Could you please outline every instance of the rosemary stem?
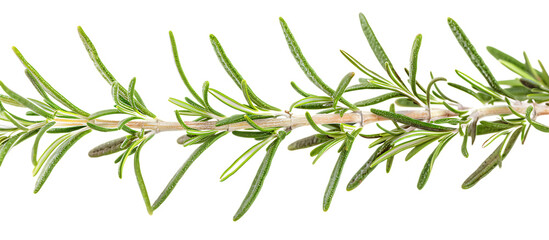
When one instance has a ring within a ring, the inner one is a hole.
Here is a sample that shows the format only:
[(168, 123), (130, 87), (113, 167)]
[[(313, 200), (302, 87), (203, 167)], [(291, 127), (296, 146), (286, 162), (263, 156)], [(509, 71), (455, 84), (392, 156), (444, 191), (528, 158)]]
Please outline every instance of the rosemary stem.
[[(352, 112), (341, 115), (337, 114), (321, 114), (312, 116), (315, 123), (320, 124), (359, 123), (362, 121), (362, 125), (388, 120), (368, 111), (361, 112)], [(304, 115), (294, 116), (288, 117), (283, 117), (267, 119), (258, 119), (253, 121), (259, 126), (265, 128), (282, 127), (294, 129), (300, 127), (310, 125)], [(129, 128), (152, 130), (157, 132), (170, 131), (179, 131), (184, 130), (178, 122), (169, 122), (157, 120), (136, 120), (131, 121), (126, 124)], [(199, 122), (191, 121), (185, 121), (186, 125), (192, 128), (200, 130), (208, 130), (231, 131), (252, 128), (247, 122), (241, 122), (220, 126), (216, 126), (216, 121), (208, 121)], [(485, 117), (511, 113), (507, 105), (497, 105), (495, 106), (487, 106), (475, 109), (471, 109), (471, 116), (479, 119)], [(86, 125), (87, 120), (83, 119), (71, 119), (57, 118), (55, 126), (62, 127)], [(429, 111), (423, 110), (413, 110), (397, 111), (397, 113), (402, 114), (415, 119), (422, 120), (429, 118)], [(456, 113), (443, 109), (431, 109), (431, 119), (433, 120), (448, 117), (456, 116)], [(115, 120), (94, 119), (94, 124), (107, 128), (113, 128), (118, 126), (119, 121)], [(535, 106), (536, 116), (549, 114), (549, 106), (539, 104)], [(520, 102), (513, 105), (513, 109), (520, 113), (524, 113), (529, 104)]]

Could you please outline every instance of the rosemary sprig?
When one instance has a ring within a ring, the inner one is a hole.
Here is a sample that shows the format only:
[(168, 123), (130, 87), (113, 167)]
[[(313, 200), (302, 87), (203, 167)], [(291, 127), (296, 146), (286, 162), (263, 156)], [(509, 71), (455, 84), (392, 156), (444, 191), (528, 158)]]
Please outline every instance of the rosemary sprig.
[[(137, 78), (133, 78), (125, 85), (118, 81), (102, 62), (95, 46), (82, 28), (78, 26), (78, 33), (90, 58), (100, 74), (109, 83), (113, 106), (90, 114), (74, 104), (42, 77), (16, 47), (12, 49), (23, 65), (25, 74), (41, 99), (28, 98), (8, 86), (9, 81), (0, 81), (0, 120), (4, 125), (0, 126), (0, 166), (13, 147), (35, 136), (31, 152), (32, 175), (38, 175), (34, 192), (40, 191), (55, 167), (72, 146), (89, 133), (115, 132), (123, 135), (98, 145), (89, 151), (89, 157), (103, 157), (116, 153), (117, 175), (122, 178), (125, 164), (133, 154), (133, 171), (147, 211), (150, 215), (163, 204), (190, 167), (213, 143), (232, 132), (234, 136), (256, 140), (220, 175), (220, 181), (226, 181), (263, 149), (267, 150), (248, 191), (234, 217), (235, 222), (245, 215), (259, 195), (280, 145), (289, 133), (300, 127), (308, 126), (317, 133), (297, 140), (287, 146), (289, 150), (312, 148), (310, 155), (315, 163), (332, 148), (339, 153), (324, 193), (322, 209), (326, 212), (331, 205), (346, 162), (359, 136), (370, 141), (369, 148), (376, 148), (347, 184), (347, 191), (357, 188), (381, 162), (386, 162), (385, 171), (389, 171), (402, 154), (406, 162), (431, 145), (436, 145), (425, 162), (417, 183), (418, 190), (424, 188), (431, 175), (436, 161), (451, 140), (461, 137), (461, 153), (466, 157), (470, 156), (467, 146), (481, 136), (488, 135), (482, 146), (500, 143), (493, 152), (461, 185), (466, 189), (475, 185), (505, 159), (519, 138), (524, 143), (531, 127), (542, 132), (549, 132), (549, 126), (538, 120), (538, 116), (549, 114), (549, 75), (542, 63), (538, 61), (539, 69), (535, 68), (525, 53), (523, 62), (493, 47), (488, 47), (488, 52), (504, 66), (516, 74), (516, 79), (500, 81), (496, 79), (463, 30), (453, 19), (447, 19), (450, 29), (470, 60), (486, 81), (487, 85), (458, 70), (455, 74), (467, 84), (447, 82), (447, 78), (432, 76), (427, 81), (420, 79), (418, 60), (423, 37), (419, 33), (414, 39), (405, 75), (396, 71), (364, 14), (359, 14), (359, 21), (369, 46), (385, 73), (379, 74), (371, 70), (346, 51), (339, 51), (363, 76), (355, 76), (354, 72), (346, 73), (336, 86), (322, 80), (309, 63), (284, 19), (279, 19), (284, 37), (292, 55), (309, 81), (323, 92), (318, 96), (292, 82), (291, 86), (301, 97), (284, 110), (261, 99), (251, 88), (259, 83), (244, 78), (229, 59), (219, 40), (210, 34), (210, 41), (222, 67), (240, 90), (240, 94), (231, 94), (205, 80), (200, 91), (195, 90), (185, 75), (173, 32), (168, 33), (176, 69), (190, 95), (168, 100), (179, 108), (174, 111), (176, 121), (169, 122), (161, 120), (147, 108), (144, 100), (137, 91)], [(176, 141), (184, 147), (198, 145), (152, 203), (141, 168), (141, 155), (145, 144), (159, 133), (180, 130), (186, 132)], [(464, 106), (460, 100), (447, 92), (445, 84), (478, 100), (479, 106)], [(227, 113), (218, 111), (210, 104), (212, 97), (227, 107)], [(40, 152), (46, 134), (59, 134)], [(360, 92), (363, 100), (350, 102), (349, 92)], [(365, 124), (377, 123), (374, 132), (362, 133)], [(12, 107), (23, 108), (27, 114), (20, 115), (18, 110), (12, 111)], [(385, 119), (393, 123), (388, 125), (378, 124)], [(391, 103), (386, 111), (382, 103)]]

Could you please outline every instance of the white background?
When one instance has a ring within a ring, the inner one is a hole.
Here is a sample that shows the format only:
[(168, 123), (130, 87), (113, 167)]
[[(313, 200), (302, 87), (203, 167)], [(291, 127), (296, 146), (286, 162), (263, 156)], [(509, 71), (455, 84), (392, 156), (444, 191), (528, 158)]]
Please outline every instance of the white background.
[[(132, 160), (127, 163), (123, 180), (118, 179), (114, 156), (92, 159), (87, 157), (87, 149), (119, 134), (92, 133), (79, 142), (59, 163), (39, 194), (32, 194), (35, 178), (31, 177), (30, 140), (16, 147), (9, 153), (0, 170), (0, 235), (2, 239), (28, 239), (32, 237), (63, 239), (131, 238), (256, 239), (304, 238), (317, 239), (343, 238), (396, 239), (408, 238), (441, 239), (515, 238), (538, 239), (547, 238), (549, 163), (544, 150), (547, 146), (547, 136), (533, 130), (524, 146), (516, 146), (500, 169), (496, 169), (472, 189), (461, 190), (461, 183), (486, 157), (494, 146), (481, 150), (482, 137), (470, 151), (471, 155), (467, 160), (460, 155), (458, 138), (451, 142), (436, 162), (428, 184), (420, 192), (415, 185), (429, 150), (407, 162), (398, 156), (389, 175), (379, 168), (358, 188), (351, 192), (344, 191), (346, 183), (372, 152), (363, 138), (357, 141), (344, 169), (341, 181), (329, 211), (322, 212), (322, 197), (337, 155), (329, 152), (314, 167), (307, 151), (289, 152), (284, 149), (289, 142), (312, 132), (307, 129), (298, 129), (289, 136), (276, 156), (262, 191), (249, 212), (237, 223), (231, 219), (246, 193), (262, 158), (259, 154), (227, 182), (219, 183), (218, 178), (225, 168), (254, 142), (230, 136), (223, 138), (195, 162), (166, 202), (151, 216), (147, 215), (133, 172)], [(420, 81), (427, 81), (429, 71), (462, 84), (453, 71), (457, 68), (481, 79), (453, 37), (445, 19), (451, 16), (462, 26), (498, 79), (515, 77), (489, 56), (484, 47), (491, 45), (519, 57), (524, 49), (532, 60), (548, 58), (546, 6), (535, 1), (461, 1), (454, 3), (442, 1), (347, 1), (340, 3), (281, 1), (262, 3), (255, 1), (155, 1), (134, 1), (123, 3), (96, 0), (83, 3), (50, 1), (20, 1), (16, 4), (0, 3), (0, 79), (13, 89), (29, 97), (37, 97), (11, 49), (14, 44), (52, 85), (79, 106), (90, 112), (112, 107), (109, 86), (96, 71), (78, 37), (76, 27), (81, 25), (96, 45), (104, 62), (119, 81), (126, 85), (133, 76), (137, 77), (137, 88), (151, 109), (162, 119), (173, 121), (174, 106), (167, 102), (168, 97), (182, 98), (188, 96), (174, 66), (167, 31), (174, 31), (187, 76), (198, 90), (207, 79), (213, 87), (239, 97), (237, 89), (219, 64), (207, 37), (214, 32), (237, 68), (258, 95), (279, 107), (285, 108), (300, 97), (290, 89), (289, 81), (294, 81), (307, 90), (318, 92), (297, 66), (286, 45), (278, 20), (279, 15), (285, 18), (311, 64), (328, 84), (335, 86), (345, 73), (356, 70), (340, 55), (339, 49), (344, 49), (375, 70), (381, 70), (362, 33), (358, 18), (359, 11), (365, 14), (393, 63), (400, 71), (407, 66), (413, 39), (418, 32), (423, 34), (419, 73)], [(151, 198), (155, 198), (193, 149), (176, 145), (177, 133), (161, 133), (143, 149), (142, 168)], [(366, 92), (348, 97), (355, 102), (373, 96)], [(456, 98), (463, 96), (442, 85)]]

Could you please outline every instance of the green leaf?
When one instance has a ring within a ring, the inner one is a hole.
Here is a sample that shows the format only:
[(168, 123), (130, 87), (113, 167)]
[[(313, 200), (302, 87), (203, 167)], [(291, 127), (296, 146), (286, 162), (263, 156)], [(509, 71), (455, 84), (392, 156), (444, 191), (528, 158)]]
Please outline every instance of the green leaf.
[(342, 50), (340, 50), (340, 51), (345, 58), (352, 64), (361, 71), (373, 79), (384, 80), (384, 78), (383, 77), (367, 68), (357, 60), (348, 53)]
[(71, 133), (68, 133), (63, 135), (55, 140), (46, 148), (37, 161), (37, 163), (34, 168), (32, 174), (33, 172), (33, 177), (34, 176), (38, 173), (42, 166), (46, 161), (55, 149), (62, 143), (70, 137), (72, 136)]
[(491, 155), (489, 155), (485, 161), (463, 182), (462, 187), (464, 189), (468, 189), (474, 186), (479, 181), (491, 172), (498, 164), (501, 160), (501, 156), (500, 153), (502, 148), (504, 144), (504, 142), (502, 142), (494, 151)]
[(23, 133), (18, 139), (14, 146), (15, 146), (21, 143), (37, 134), (39, 132), (40, 128), (37, 128), (33, 129)]
[(314, 165), (319, 160), (322, 155), (334, 146), (345, 139), (344, 137), (337, 137), (322, 144), (317, 147), (310, 152), (310, 156), (316, 156), (312, 163)]
[(357, 90), (372, 89), (386, 89), (375, 84), (369, 83), (371, 82), (365, 82), (367, 83), (362, 83), (350, 86), (346, 89), (346, 92), (357, 91)]
[(4, 159), (7, 154), (16, 143), (20, 137), (25, 133), (22, 132), (15, 135), (11, 136), (8, 140), (1, 144), (0, 153), (0, 165), (1, 165)]
[(299, 88), (295, 82), (291, 81), (291, 85), (292, 87), (296, 92), (304, 97), (309, 97), (314, 95), (308, 93), (304, 91), (300, 88)]
[(53, 134), (60, 133), (67, 133), (75, 131), (83, 128), (87, 126), (80, 125), (80, 126), (63, 127), (55, 128), (49, 128), (51, 129), (47, 130), (47, 133), (55, 133)]
[(249, 209), (257, 197), (263, 185), (271, 164), (273, 158), (275, 154), (278, 147), (284, 138), (287, 133), (283, 131), (280, 131), (278, 136), (267, 148), (267, 152), (259, 168), (248, 192), (242, 203), (237, 211), (233, 217), (233, 221), (239, 220)]
[(118, 175), (121, 180), (123, 175), (123, 170), (125, 163), (127, 159), (133, 152), (134, 149), (138, 149), (136, 148), (147, 138), (141, 138), (131, 143), (129, 146), (121, 156), (122, 156), (119, 160), (120, 164), (118, 170)]
[[(129, 144), (127, 143), (131, 143), (137, 138), (134, 136), (130, 135), (130, 139), (126, 136), (125, 136), (108, 141), (97, 146), (93, 148), (88, 152), (88, 156), (92, 158), (100, 157), (103, 156), (119, 152), (128, 148)], [(127, 145), (123, 147), (124, 144)]]
[(382, 162), (399, 153), (407, 149), (421, 145), (434, 139), (439, 139), (440, 135), (429, 135), (410, 140), (405, 142), (398, 145), (394, 146), (389, 150), (378, 156), (372, 164), (372, 166), (375, 166)]
[(416, 89), (416, 85), (417, 65), (418, 55), (422, 40), (422, 35), (418, 34), (414, 40), (410, 57), (410, 66), (409, 81), (412, 91), (415, 96), (418, 96)]
[(79, 25), (78, 28), (78, 32), (81, 39), (90, 57), (97, 69), (105, 80), (111, 85), (117, 81), (102, 62), (100, 58), (94, 45), (84, 31)]
[(522, 78), (519, 80), (524, 87), (532, 89), (534, 88), (539, 89), (545, 90), (543, 86), (538, 82), (534, 80), (523, 78)]
[(220, 177), (220, 181), (222, 182), (224, 181), (234, 174), (250, 159), (261, 149), (268, 144), (274, 139), (276, 135), (271, 135), (271, 137), (267, 138), (256, 144), (247, 150), (240, 156), (224, 171)]
[(416, 103), (408, 98), (406, 97), (404, 98), (399, 98), (395, 100), (395, 104), (402, 107), (422, 107)]
[[(336, 106), (339, 100), (345, 91), (351, 80), (354, 77), (355, 73), (353, 72), (351, 72), (346, 75), (343, 78), (340, 82), (337, 89), (336, 90), (332, 96), (333, 100), (333, 103), (334, 107)], [(351, 104), (352, 105), (347, 107), (349, 107), (353, 110), (357, 110), (359, 109), (355, 106)]]
[(124, 113), (117, 109), (105, 109), (107, 110), (102, 110), (91, 114), (87, 119), (90, 120), (96, 119), (100, 117), (109, 115), (118, 114), (122, 114)]
[[(331, 88), (318, 76), (314, 70), (310, 65), (302, 53), (300, 48), (296, 41), (287, 24), (283, 18), (279, 18), (282, 29), (291, 52), (298, 64), (302, 70), (312, 83), (329, 96), (333, 96), (335, 91)], [(352, 104), (345, 99), (341, 97), (340, 101), (344, 104), (350, 106), (347, 104)]]
[(466, 122), (458, 118), (450, 117), (448, 118), (442, 118), (431, 121), (432, 123), (439, 124), (446, 124), (457, 125), (461, 123), (465, 123)]
[[(382, 67), (386, 70), (387, 70), (392, 67), (392, 64), (386, 54), (382, 47), (378, 41), (372, 29), (368, 23), (365, 17), (361, 12), (359, 16), (362, 28), (363, 31), (366, 37), (371, 48)], [(388, 66), (385, 66), (387, 62)]]
[[(211, 33), (210, 38), (211, 43), (220, 62), (226, 71), (228, 75), (232, 78), (236, 85), (242, 90), (244, 90), (241, 83), (244, 79), (243, 78), (233, 65), (226, 55), (221, 45), (215, 36)], [(249, 86), (246, 86), (246, 90), (249, 94), (252, 100), (258, 107), (269, 110), (279, 111), (281, 110), (268, 104), (261, 100), (252, 90)]]
[(231, 133), (236, 136), (246, 138), (261, 138), (268, 137), (272, 135), (273, 134), (269, 132), (253, 131), (232, 131)]
[(34, 104), (30, 101), (25, 98), (14, 92), (6, 86), (5, 85), (1, 80), (0, 82), (0, 87), (11, 97), (16, 101), (23, 105), (29, 109), (42, 116), (49, 119), (53, 119), (53, 115), (50, 114)]
[(324, 143), (333, 139), (333, 138), (326, 135), (318, 134), (316, 134), (297, 140), (289, 145), (288, 146), (288, 150), (292, 151), (311, 147), (314, 146)]
[(469, 129), (470, 126), (467, 126), (465, 131), (464, 134), (461, 149), (462, 155), (466, 158), (468, 158), (469, 154), (467, 148), (467, 143), (468, 139)]
[(97, 131), (104, 132), (110, 132), (117, 131), (120, 129), (116, 128), (110, 128), (102, 127), (98, 125), (88, 122), (85, 124), (90, 128)]
[(36, 166), (37, 164), (37, 154), (39, 143), (41, 139), (41, 138), (48, 129), (55, 125), (56, 122), (54, 121), (50, 121), (52, 122), (49, 122), (42, 127), (40, 129), (35, 139), (31, 152), (31, 159), (33, 166)]
[(489, 69), (486, 65), (483, 60), (477, 52), (475, 48), (471, 43), (466, 35), (456, 22), (452, 19), (448, 17), (448, 23), (451, 30), (458, 42), (464, 50), (468, 56), (471, 61), (487, 81), (491, 88), (495, 90), (495, 91), (508, 97), (511, 97), (506, 91), (502, 89)]
[[(514, 131), (507, 140), (501, 150), (503, 150), (500, 152), (500, 156), (502, 160), (508, 155), (514, 145), (516, 141), (520, 135), (523, 127), (521, 126), (514, 130)], [(500, 168), (501, 166), (501, 160), (500, 162)]]
[(386, 140), (382, 145), (378, 147), (366, 162), (355, 174), (351, 179), (348, 184), (346, 190), (350, 191), (354, 189), (359, 186), (368, 175), (377, 167), (372, 165), (375, 159), (379, 156), (387, 151), (391, 148), (392, 141), (390, 140)]
[(8, 96), (1, 94), (0, 95), (0, 102), (6, 104), (18, 107), (25, 107), (25, 106), (21, 104), (14, 99)]
[(68, 150), (79, 140), (84, 136), (93, 130), (88, 129), (71, 135), (69, 138), (59, 145), (59, 146), (48, 159), (38, 178), (35, 186), (34, 193), (36, 193), (40, 190), (47, 179), (51, 173), (53, 169)]
[[(472, 86), (472, 88), (477, 90), (496, 99), (501, 100), (502, 100), (502, 97), (497, 93), (482, 84), (464, 73), (458, 70), (455, 70), (456, 74), (461, 78), (467, 82)], [(481, 102), (485, 102), (483, 101), (481, 100)]]
[(357, 102), (354, 104), (358, 107), (361, 107), (373, 105), (377, 104), (396, 97), (402, 96), (402, 94), (397, 92), (392, 92), (388, 93), (381, 95), (368, 99)]
[(170, 41), (172, 47), (172, 51), (176, 66), (180, 76), (183, 81), (184, 84), (188, 90), (197, 101), (204, 105), (205, 105), (205, 98), (204, 100), (200, 98), (200, 97), (192, 87), (186, 77), (182, 68), (180, 61), (178, 52), (177, 47), (174, 36), (172, 32), (173, 31), (169, 31)]
[(205, 106), (208, 111), (220, 117), (224, 117), (224, 115), (212, 108), (208, 100), (209, 86), (209, 82), (207, 81), (205, 81), (202, 88), (203, 100)]
[(430, 110), (431, 112), (430, 106), (431, 102), (430, 98), (431, 94), (431, 88), (436, 82), (441, 81), (446, 81), (446, 79), (444, 78), (436, 77), (438, 78), (433, 78), (429, 83), (427, 87), (426, 98), (427, 108), (429, 112), (429, 119), (430, 117)]
[(540, 131), (545, 132), (549, 132), (549, 126), (547, 126), (531, 119), (531, 114), (533, 110), (533, 106), (529, 106), (526, 110), (525, 115), (528, 122), (535, 128)]
[(187, 110), (193, 114), (195, 116), (200, 116), (205, 117), (212, 118), (216, 117), (213, 114), (209, 113), (202, 108), (203, 109), (197, 107), (193, 105), (182, 101), (178, 99), (173, 98), (169, 98), (169, 102), (170, 102), (178, 106)]
[[(300, 105), (294, 108), (310, 110), (324, 109), (332, 108), (333, 106), (333, 102), (329, 101), (331, 102), (317, 102), (307, 103)], [(329, 109), (331, 110), (333, 109)], [(334, 108), (333, 110), (335, 110)]]
[[(488, 45), (487, 50), (493, 57), (499, 61), (504, 61), (510, 65), (511, 65), (523, 72), (527, 74), (528, 70), (525, 64), (521, 62), (509, 55), (493, 47), (489, 46)], [(531, 77), (529, 74), (527, 76)], [(506, 67), (508, 66), (504, 64)]]
[(194, 151), (177, 171), (161, 193), (152, 205), (153, 210), (157, 209), (167, 198), (171, 193), (185, 173), (195, 160), (209, 147), (215, 142), (219, 139), (227, 134), (229, 132), (221, 132), (211, 136)]
[(272, 115), (272, 112), (266, 112), (258, 111), (242, 104), (226, 95), (215, 89), (210, 88), (209, 91), (213, 96), (226, 105), (236, 110), (250, 114), (265, 115)]
[(397, 86), (399, 90), (401, 92), (409, 94), (409, 90), (408, 89), (402, 80), (399, 76), (394, 68), (387, 63), (386, 64), (387, 74), (389, 75), (391, 80), (394, 82), (394, 86)]
[(401, 114), (394, 113), (387, 111), (376, 109), (370, 109), (371, 112), (379, 116), (392, 120), (408, 125), (416, 127), (422, 129), (435, 132), (452, 131), (456, 129), (454, 128), (441, 126), (433, 124), (420, 121)]
[(246, 115), (244, 115), (244, 118), (249, 125), (255, 129), (256, 129), (263, 132), (272, 132), (272, 131), (277, 129), (276, 127), (274, 128), (264, 128), (258, 125), (251, 119)]
[(453, 133), (443, 138), (428, 158), (421, 173), (417, 184), (417, 188), (420, 190), (424, 187), (426, 183), (429, 178), (435, 160), (445, 146), (457, 133)]
[(448, 85), (466, 93), (472, 96), (477, 99), (481, 102), (484, 103), (485, 101), (481, 98), (472, 90), (466, 87), (462, 86), (458, 84), (449, 82)]
[(279, 18), (281, 26), (285, 36), (286, 40), (291, 52), (298, 64), (309, 79), (315, 85), (329, 96), (332, 96), (335, 91), (326, 84), (321, 79), (310, 65), (302, 53), (301, 50), (289, 28), (283, 18)]
[(256, 111), (258, 111), (258, 108), (255, 107), (251, 98), (248, 90), (248, 86), (245, 80), (242, 80), (241, 85), (243, 89), (242, 90), (244, 97), (249, 107), (250, 107)]
[(261, 115), (251, 115), (241, 114), (237, 114), (222, 119), (216, 122), (216, 126), (222, 126), (234, 123), (243, 122), (247, 120), (244, 117), (245, 115), (251, 119), (253, 120), (260, 119), (273, 118), (273, 116)]
[(135, 116), (131, 116), (129, 117), (119, 121), (118, 125), (116, 129), (120, 130), (121, 129), (128, 123), (131, 121), (140, 119), (144, 119), (143, 118)]
[[(499, 62), (507, 68), (520, 76), (524, 78), (530, 79), (534, 79), (534, 78), (528, 71), (525, 67), (524, 64), (521, 63), (522, 66), (511, 63), (504, 60), (499, 60)], [(523, 66), (524, 68), (524, 69), (522, 68)]]
[(140, 163), (140, 153), (142, 149), (146, 142), (147, 142), (155, 135), (151, 135), (145, 139), (139, 146), (136, 151), (134, 157), (134, 170), (138, 184), (139, 187), (149, 215), (152, 215), (153, 211), (148, 194), (144, 180), (141, 172)]
[(329, 101), (331, 104), (332, 107), (333, 105), (333, 103), (331, 103), (332, 99), (332, 98), (324, 96), (310, 96), (301, 99), (295, 102), (290, 106), (290, 110), (288, 111), (292, 111), (294, 107), (295, 108), (300, 108), (301, 106), (313, 104), (320, 104), (324, 105), (325, 104)]
[(407, 161), (409, 160), (418, 153), (426, 147), (438, 139), (436, 138), (434, 138), (431, 140), (416, 146), (409, 151), (405, 158), (405, 161)]
[(325, 135), (329, 135), (331, 134), (323, 130), (315, 123), (313, 119), (309, 113), (310, 112), (306, 112), (305, 115), (308, 122), (312, 128), (321, 134)]
[(36, 78), (46, 91), (55, 99), (73, 111), (81, 115), (86, 117), (90, 114), (86, 112), (77, 107), (69, 101), (49, 84), (46, 80), (43, 79), (41, 75), (37, 72), (32, 65), (30, 65), (17, 48), (13, 47), (13, 50), (22, 63), (28, 70), (32, 75), (35, 79)]
[(388, 158), (386, 162), (386, 173), (389, 173), (392, 167), (392, 165), (394, 160), (394, 156), (389, 158)]
[(130, 105), (133, 109), (137, 111), (138, 109), (136, 105), (134, 96), (136, 92), (135, 91), (136, 78), (135, 77), (130, 81), (128, 89), (128, 98)]
[(50, 106), (56, 109), (61, 109), (59, 106), (52, 101), (42, 86), (42, 85), (34, 76), (28, 69), (25, 69), (25, 74), (36, 90), (44, 99)]
[(541, 61), (538, 60), (538, 64), (539, 64), (542, 71), (542, 72), (538, 74), (540, 75), (543, 82), (545, 86), (549, 86), (549, 75), (546, 70), (544, 66)]
[(335, 165), (326, 188), (323, 200), (323, 210), (326, 211), (328, 210), (330, 206), (337, 187), (339, 182), (342, 171), (347, 158), (348, 158), (355, 137), (359, 134), (362, 129), (361, 128), (353, 131), (347, 138), (343, 145), (344, 146)]
[[(101, 60), (94, 45), (86, 34), (80, 26), (78, 26), (78, 32), (81, 39), (87, 51), (90, 58), (94, 64), (96, 68), (105, 80), (112, 86), (119, 84), (112, 74), (108, 70)], [(137, 108), (141, 110), (144, 114), (153, 118), (157, 118), (152, 112), (148, 111), (146, 107), (139, 100), (136, 104)], [(122, 87), (120, 87), (121, 96), (127, 100), (128, 92)], [(115, 102), (117, 101), (115, 98)]]
[(8, 112), (4, 109), (5, 110), (0, 111), (0, 117), (2, 116), (14, 125), (14, 126), (23, 131), (27, 131), (28, 129), (25, 125), (16, 119), (15, 116)]
[(528, 71), (531, 76), (532, 80), (534, 80), (541, 81), (541, 80), (538, 74), (538, 71), (534, 69), (530, 62), (530, 61), (526, 53), (527, 52), (523, 52), (523, 56), (525, 60), (525, 64)]

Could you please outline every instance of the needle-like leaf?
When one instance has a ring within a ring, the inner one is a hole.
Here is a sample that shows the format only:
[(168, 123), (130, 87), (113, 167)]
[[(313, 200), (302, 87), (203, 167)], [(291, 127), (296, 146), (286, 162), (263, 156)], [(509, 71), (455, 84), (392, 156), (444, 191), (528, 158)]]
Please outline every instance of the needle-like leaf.
[(48, 93), (49, 94), (55, 99), (73, 111), (83, 116), (89, 116), (89, 113), (86, 112), (77, 107), (69, 101), (49, 84), (48, 82), (44, 80), (40, 74), (36, 71), (32, 65), (30, 65), (17, 48), (13, 47), (13, 50), (22, 63), (28, 70), (32, 75), (35, 78), (39, 81), (39, 85), (40, 83)]
[(378, 41), (364, 14), (360, 13), (359, 16), (362, 29), (365, 35), (372, 50), (382, 67), (386, 70), (388, 70), (388, 67), (391, 68), (392, 64), (386, 54), (382, 47)]
[(500, 152), (504, 144), (503, 141), (484, 162), (463, 182), (462, 187), (463, 189), (467, 189), (473, 187), (479, 181), (487, 175), (497, 166), (499, 161), (501, 161), (501, 159)]
[(333, 138), (329, 137), (329, 136), (321, 134), (316, 134), (298, 140), (288, 145), (288, 150), (292, 151), (306, 148), (318, 145), (333, 139)]
[(237, 114), (222, 119), (216, 122), (216, 126), (222, 126), (230, 124), (235, 123), (246, 121), (246, 120), (244, 117), (245, 115), (251, 119), (253, 120), (260, 119), (272, 118), (274, 116), (260, 115), (253, 115), (247, 114), (249, 115), (243, 114)]
[(170, 42), (172, 47), (172, 51), (176, 66), (180, 76), (184, 84), (193, 97), (202, 104), (204, 105), (205, 101), (202, 99), (200, 97), (192, 87), (187, 79), (185, 75), (182, 67), (180, 61), (176, 43), (174, 36), (172, 32), (173, 31), (169, 31)]
[(87, 134), (93, 130), (89, 129), (87, 130), (81, 131), (71, 135), (69, 138), (59, 145), (59, 146), (56, 150), (48, 159), (38, 178), (35, 186), (34, 193), (36, 193), (40, 190), (47, 179), (51, 173), (53, 169), (68, 150), (79, 140)]
[(140, 144), (135, 153), (134, 158), (134, 170), (138, 184), (141, 193), (149, 215), (152, 215), (153, 211), (148, 194), (144, 180), (141, 172), (140, 161), (140, 153), (142, 149), (146, 142), (147, 142), (155, 135), (150, 135)]
[(41, 138), (48, 129), (55, 125), (56, 122), (54, 121), (50, 121), (52, 122), (49, 122), (42, 127), (40, 129), (35, 139), (31, 152), (31, 159), (33, 166), (36, 166), (37, 164), (37, 156), (38, 146)]
[(274, 139), (275, 139), (276, 135), (271, 135), (271, 137), (267, 138), (256, 144), (247, 150), (230, 165), (222, 174), (220, 178), (220, 181), (224, 181), (234, 174), (250, 159), (261, 149), (268, 144)]
[(315, 123), (313, 118), (312, 117), (309, 113), (310, 112), (306, 112), (305, 115), (307, 120), (312, 128), (321, 134), (325, 135), (329, 135), (331, 134), (327, 132), (322, 129)]
[(443, 138), (435, 149), (428, 158), (421, 173), (417, 184), (417, 188), (420, 190), (424, 187), (428, 180), (435, 160), (446, 145), (457, 133), (453, 133)]
[[(77, 30), (82, 41), (87, 51), (90, 58), (94, 64), (96, 68), (104, 79), (112, 86), (119, 84), (118, 82), (102, 62), (94, 45), (89, 38), (82, 28), (82, 27), (78, 26)], [(144, 114), (153, 118), (157, 117), (145, 107), (141, 100), (136, 103), (137, 108)], [(120, 90), (122, 97), (128, 100), (128, 94), (127, 90), (120, 86)], [(136, 96), (139, 95), (135, 92)], [(117, 100), (115, 98), (115, 103)], [(140, 100), (140, 97), (137, 98)]]
[(107, 155), (119, 152), (128, 148), (131, 145), (128, 143), (131, 143), (138, 137), (132, 136), (129, 139), (126, 135), (122, 137), (118, 138), (108, 141), (97, 146), (93, 148), (88, 152), (88, 156), (93, 158)]
[(46, 118), (51, 119), (53, 118), (53, 115), (45, 111), (41, 108), (37, 106), (30, 101), (9, 89), (1, 80), (0, 82), (0, 86), (4, 91), (5, 92), (16, 101), (23, 105), (34, 112)]
[(508, 97), (512, 97), (503, 89), (502, 89), (489, 69), (486, 65), (483, 60), (477, 52), (475, 48), (470, 41), (463, 31), (456, 22), (452, 19), (448, 17), (448, 23), (451, 30), (458, 42), (466, 53), (471, 61), (483, 76), (489, 84), (491, 88), (495, 90), (495, 91)]
[[(356, 74), (353, 72), (351, 72), (344, 76), (344, 77), (340, 82), (332, 97), (333, 99), (333, 104), (334, 108), (336, 107), (339, 100), (342, 96), (351, 80), (354, 76)], [(351, 104), (349, 105), (347, 105), (350, 109), (354, 111), (358, 111), (359, 110), (355, 105)]]
[(221, 132), (211, 136), (194, 151), (180, 168), (176, 172), (172, 178), (158, 197), (152, 205), (153, 210), (157, 209), (167, 198), (171, 193), (184, 174), (196, 159), (209, 147), (216, 141), (227, 134), (229, 132)]
[(368, 175), (377, 167), (372, 165), (374, 161), (375, 160), (382, 154), (389, 150), (391, 147), (391, 140), (386, 140), (382, 145), (378, 147), (366, 162), (355, 174), (351, 179), (348, 184), (346, 190), (350, 191), (354, 189), (359, 186)]
[[(211, 43), (220, 62), (226, 71), (233, 80), (238, 87), (242, 90), (244, 90), (241, 83), (244, 79), (243, 78), (233, 65), (229, 59), (226, 55), (224, 50), (219, 42), (216, 37), (212, 34), (210, 38)], [(245, 86), (247, 91), (250, 96), (251, 100), (259, 107), (263, 109), (270, 110), (279, 111), (281, 110), (268, 104), (259, 98), (252, 90), (249, 86)]]
[(342, 171), (347, 158), (348, 158), (353, 143), (355, 138), (360, 132), (362, 129), (360, 128), (355, 130), (347, 136), (347, 138), (343, 144), (342, 150), (332, 172), (331, 176), (324, 194), (323, 203), (323, 210), (326, 211), (328, 210), (330, 206), (337, 187), (339, 182)]
[(401, 114), (394, 113), (387, 111), (376, 109), (370, 109), (371, 112), (382, 117), (389, 119), (408, 125), (416, 127), (422, 129), (430, 131), (438, 132), (447, 131), (451, 131), (455, 130), (455, 128), (447, 127), (442, 126), (424, 122), (417, 120)]
[[(333, 96), (335, 91), (331, 88), (321, 79), (310, 65), (302, 53), (300, 48), (296, 41), (287, 24), (283, 18), (279, 18), (280, 23), (288, 45), (293, 56), (302, 70), (312, 83), (329, 96)], [(343, 98), (339, 99), (344, 105), (350, 106), (347, 104), (352, 104)]]
[(527, 120), (532, 126), (540, 131), (545, 132), (549, 132), (549, 126), (547, 126), (536, 121), (531, 118), (531, 115), (533, 110), (533, 106), (529, 106), (526, 111), (525, 114)]
[(422, 39), (422, 35), (418, 34), (414, 40), (410, 57), (410, 65), (409, 82), (411, 87), (412, 93), (416, 96), (418, 96), (416, 89), (417, 62), (418, 58), (419, 50), (421, 45)]
[(0, 153), (0, 165), (2, 164), (5, 157), (9, 151), (15, 144), (18, 140), (24, 133), (22, 132), (10, 137), (8, 140), (1, 144)]
[(287, 134), (285, 131), (279, 131), (278, 135), (274, 141), (267, 147), (267, 152), (259, 168), (248, 192), (241, 205), (233, 217), (233, 221), (239, 220), (249, 209), (257, 197), (264, 183), (266, 177), (268, 173), (270, 166), (278, 147)]

